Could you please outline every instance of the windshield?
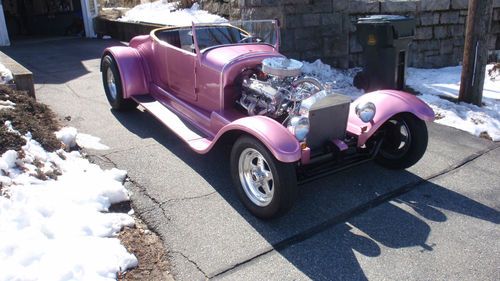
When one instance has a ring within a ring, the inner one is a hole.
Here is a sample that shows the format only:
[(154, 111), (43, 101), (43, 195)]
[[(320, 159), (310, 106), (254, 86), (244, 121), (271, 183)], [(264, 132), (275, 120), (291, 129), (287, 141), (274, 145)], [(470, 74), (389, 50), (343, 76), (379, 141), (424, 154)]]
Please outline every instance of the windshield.
[(213, 47), (218, 46), (238, 44), (268, 44), (277, 47), (278, 39), (278, 28), (275, 20), (254, 20), (252, 21), (236, 21), (221, 23), (212, 23), (208, 24), (200, 23), (195, 23), (193, 27), (196, 35), (196, 42), (200, 51)]

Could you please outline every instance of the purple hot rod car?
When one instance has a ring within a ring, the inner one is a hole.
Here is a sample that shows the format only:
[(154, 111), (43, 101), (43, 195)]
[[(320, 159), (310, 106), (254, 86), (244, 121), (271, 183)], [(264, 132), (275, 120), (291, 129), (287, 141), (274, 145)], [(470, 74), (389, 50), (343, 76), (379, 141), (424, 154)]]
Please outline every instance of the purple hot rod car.
[(102, 56), (101, 68), (105, 92), (113, 110), (124, 110), (142, 106), (174, 132), (196, 152), (206, 153), (223, 140), (231, 145), (230, 168), (236, 191), (244, 205), (255, 215), (262, 218), (269, 218), (282, 214), (292, 206), (298, 191), (297, 184), (372, 159), (385, 167), (403, 169), (415, 164), (423, 155), (427, 147), (428, 135), (425, 121), (433, 120), (435, 114), (427, 105), (413, 95), (393, 90), (384, 90), (368, 93), (353, 101), (348, 97), (338, 94), (314, 78), (305, 76), (301, 71), (302, 63), (285, 57), (279, 53), (279, 27), (275, 20), (231, 22), (214, 24), (194, 24), (188, 27), (167, 27), (154, 30), (148, 35), (133, 38), (128, 47), (120, 46), (107, 48)]

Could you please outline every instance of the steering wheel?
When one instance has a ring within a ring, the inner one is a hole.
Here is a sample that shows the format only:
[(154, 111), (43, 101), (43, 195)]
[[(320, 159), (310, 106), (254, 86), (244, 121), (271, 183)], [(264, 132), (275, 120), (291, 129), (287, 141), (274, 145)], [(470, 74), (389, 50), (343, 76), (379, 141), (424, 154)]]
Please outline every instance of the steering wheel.
[(239, 39), (238, 43), (252, 43), (254, 42), (259, 43), (264, 41), (261, 37), (255, 36), (249, 35), (251, 36), (243, 37), (240, 41)]

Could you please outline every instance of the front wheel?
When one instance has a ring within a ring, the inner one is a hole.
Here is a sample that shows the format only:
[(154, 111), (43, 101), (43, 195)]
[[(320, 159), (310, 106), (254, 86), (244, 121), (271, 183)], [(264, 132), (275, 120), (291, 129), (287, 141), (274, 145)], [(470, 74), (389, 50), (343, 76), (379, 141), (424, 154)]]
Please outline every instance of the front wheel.
[(291, 208), (296, 198), (298, 191), (295, 168), (294, 163), (284, 163), (277, 160), (262, 143), (250, 136), (241, 136), (234, 144), (231, 152), (230, 161), (232, 178), (238, 195), (240, 199), (247, 209), (257, 217), (265, 219), (276, 217), (283, 214)]
[(392, 116), (379, 130), (383, 130), (383, 142), (379, 151), (375, 159), (377, 163), (388, 168), (395, 169), (405, 169), (417, 163), (422, 157), (426, 150), (428, 142), (428, 132), (425, 122), (414, 115), (407, 113)]
[(106, 55), (102, 60), (102, 75), (103, 85), (105, 90), (106, 96), (112, 108), (116, 110), (129, 110), (137, 107), (136, 102), (130, 99), (125, 99), (123, 95), (123, 90), (122, 83), (118, 67), (116, 62), (114, 58), (110, 55)]

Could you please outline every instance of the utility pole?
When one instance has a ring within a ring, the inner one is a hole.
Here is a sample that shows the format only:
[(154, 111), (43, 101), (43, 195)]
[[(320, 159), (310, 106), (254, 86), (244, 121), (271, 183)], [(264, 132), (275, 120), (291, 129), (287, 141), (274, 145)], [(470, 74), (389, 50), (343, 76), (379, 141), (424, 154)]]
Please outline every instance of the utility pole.
[(482, 94), (485, 76), (485, 67), (487, 63), (488, 51), (488, 36), (490, 28), (492, 12), (492, 0), (469, 0), (464, 51), (463, 64), (459, 96), (459, 100), (481, 106), (482, 102)]

